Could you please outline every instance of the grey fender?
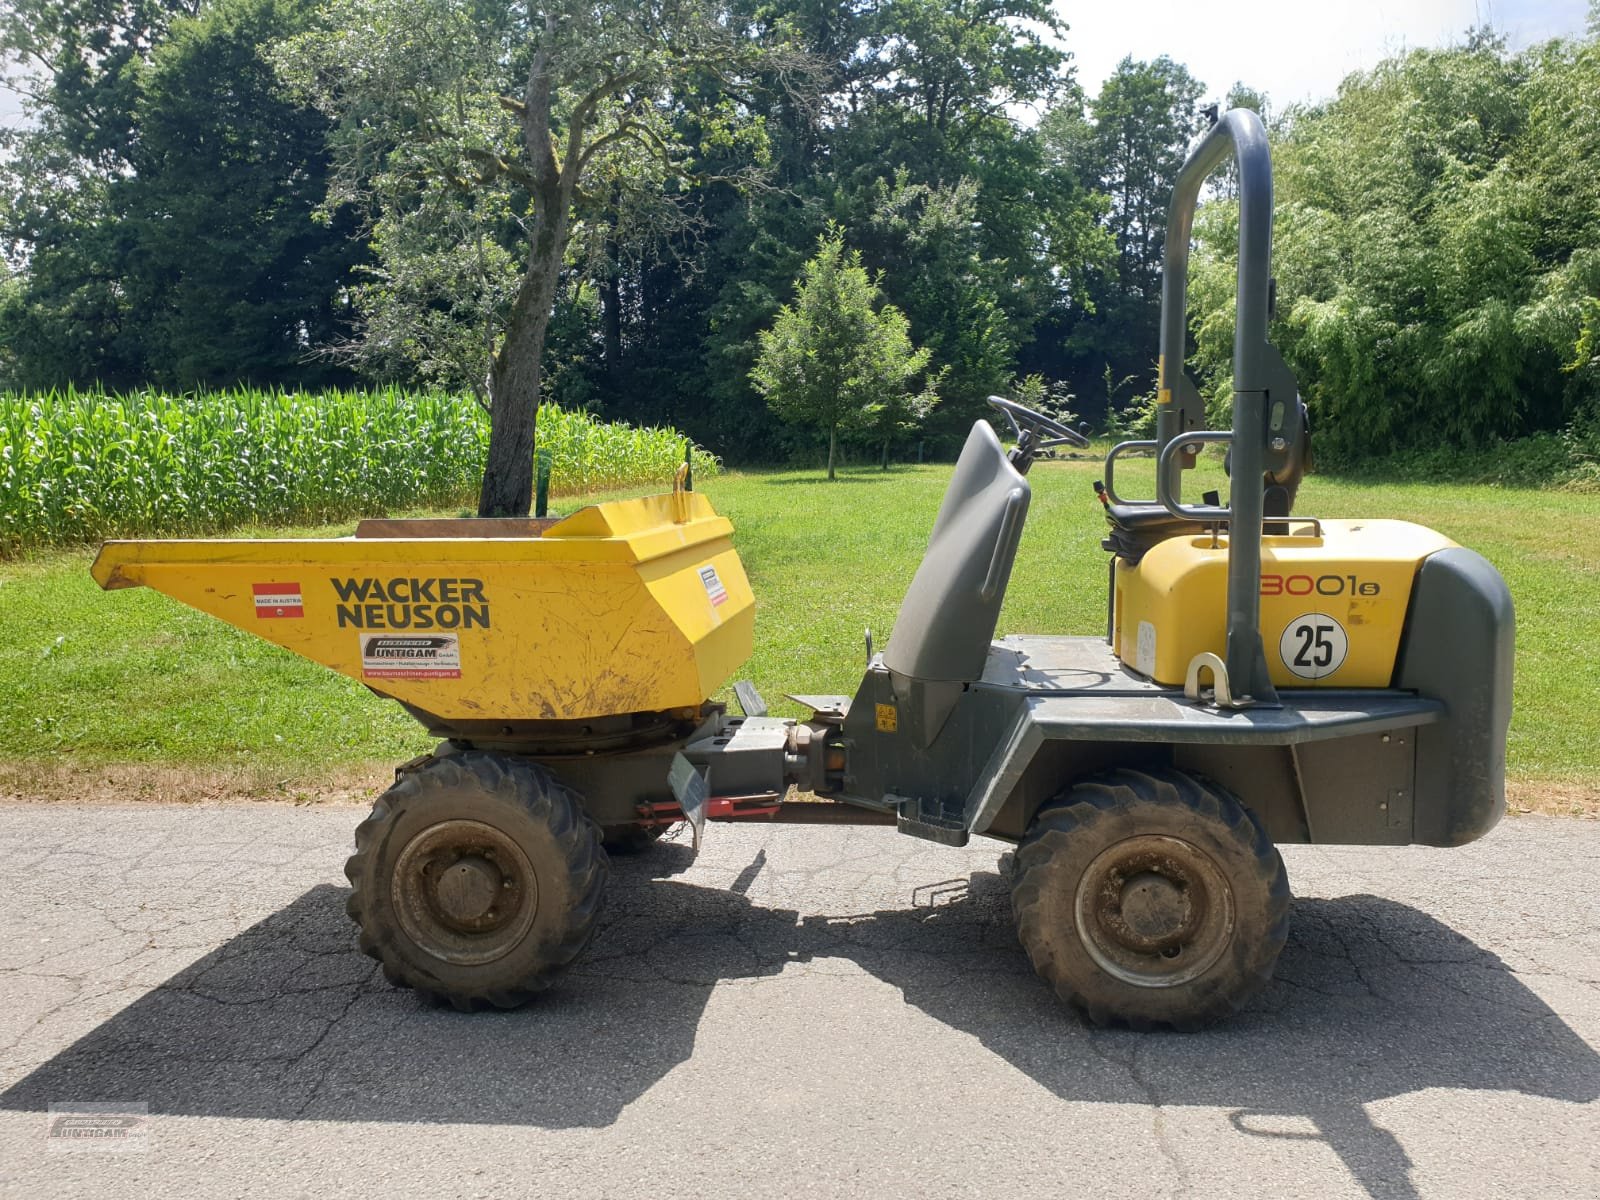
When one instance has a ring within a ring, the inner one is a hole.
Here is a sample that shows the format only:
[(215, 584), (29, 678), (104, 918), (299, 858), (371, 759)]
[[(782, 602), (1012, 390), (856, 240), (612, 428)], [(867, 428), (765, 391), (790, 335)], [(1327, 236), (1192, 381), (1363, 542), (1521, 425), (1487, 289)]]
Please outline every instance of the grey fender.
[[(1038, 804), (1084, 775), (1118, 764), (1174, 764), (1218, 775), (1216, 764), (1265, 764), (1306, 747), (1348, 740), (1359, 755), (1370, 753), (1370, 744), (1409, 746), (1403, 731), (1434, 729), (1446, 720), (1446, 706), (1431, 698), (1396, 690), (1290, 692), (1283, 706), (1226, 711), (1186, 702), (1180, 693), (1037, 696), (1020, 702), (968, 793), (964, 811), (970, 832), (1017, 837)], [(1283, 819), (1268, 819), (1284, 781), (1253, 772), (1230, 784), (1247, 804), (1258, 808), (1275, 840), (1311, 840), (1312, 813), (1293, 816), (1307, 802), (1314, 808), (1357, 801), (1339, 792), (1337, 779), (1304, 780)], [(1367, 843), (1383, 840), (1407, 841), (1410, 828), (1379, 832), (1346, 825), (1343, 832), (1327, 840)], [(1404, 760), (1393, 764), (1394, 784), (1403, 790), (1412, 778), (1409, 747)], [(1316, 762), (1337, 763), (1338, 756), (1316, 756)], [(1338, 825), (1324, 820), (1322, 828), (1331, 833)], [(1005, 812), (1004, 830), (993, 827)], [(1019, 800), (1027, 811), (1017, 812), (1013, 800)]]
[(1446, 710), (1446, 720), (1419, 732), (1416, 767), (1413, 840), (1427, 845), (1456, 846), (1481, 837), (1503, 816), (1506, 743), (1512, 708), (1515, 619), (1510, 591), (1496, 568), (1473, 550), (1456, 547), (1434, 553), (1423, 562), (1415, 581), (1393, 685), (1439, 701)]

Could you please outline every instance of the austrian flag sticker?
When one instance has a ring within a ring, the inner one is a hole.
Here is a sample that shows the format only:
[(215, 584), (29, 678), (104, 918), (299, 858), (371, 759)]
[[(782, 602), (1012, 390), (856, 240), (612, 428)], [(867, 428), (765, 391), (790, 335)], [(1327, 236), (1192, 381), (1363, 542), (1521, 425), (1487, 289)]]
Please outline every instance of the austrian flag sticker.
[(302, 588), (298, 582), (288, 583), (258, 583), (252, 585), (254, 597), (255, 613), (258, 618), (300, 618), (304, 616)]

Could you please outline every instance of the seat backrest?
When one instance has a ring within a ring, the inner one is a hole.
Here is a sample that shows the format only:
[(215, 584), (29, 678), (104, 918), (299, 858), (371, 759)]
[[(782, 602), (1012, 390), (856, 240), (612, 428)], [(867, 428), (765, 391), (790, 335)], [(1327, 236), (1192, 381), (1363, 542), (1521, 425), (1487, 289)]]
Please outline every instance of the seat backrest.
[(924, 557), (903, 602), (883, 659), (890, 671), (914, 679), (934, 681), (972, 681), (981, 676), (1004, 597), (1032, 493), (1026, 479), (1012, 466), (991, 425), (980, 419), (970, 433), (942, 502)]

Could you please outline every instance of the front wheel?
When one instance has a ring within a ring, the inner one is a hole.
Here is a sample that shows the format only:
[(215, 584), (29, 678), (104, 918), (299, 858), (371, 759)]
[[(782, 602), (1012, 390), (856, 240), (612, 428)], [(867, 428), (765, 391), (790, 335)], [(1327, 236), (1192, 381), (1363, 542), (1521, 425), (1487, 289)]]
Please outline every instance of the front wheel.
[(356, 851), (345, 867), (354, 889), (346, 908), (359, 927), (361, 950), (380, 962), (389, 981), (460, 1009), (517, 1007), (550, 984), (582, 951), (596, 930), (608, 865), (597, 831), (572, 793), (538, 765), (504, 755), (472, 751), (431, 760), (402, 774), (356, 830)]
[(1177, 770), (1121, 770), (1079, 783), (1040, 810), (1017, 852), (1012, 897), (1020, 938), (1037, 972), (1096, 1025), (1123, 1022), (1135, 1027), (1198, 1028), (1233, 1013), (1267, 982), (1287, 936), (1290, 893), (1281, 858), (1258, 822), (1235, 798), (1216, 786)]

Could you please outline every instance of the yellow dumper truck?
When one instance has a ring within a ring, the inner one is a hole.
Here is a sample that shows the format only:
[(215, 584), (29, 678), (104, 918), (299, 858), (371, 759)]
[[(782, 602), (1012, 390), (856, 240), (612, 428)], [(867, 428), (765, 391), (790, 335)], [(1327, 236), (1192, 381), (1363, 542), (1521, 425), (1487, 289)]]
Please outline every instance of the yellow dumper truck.
[[(1276, 843), (1459, 845), (1486, 832), (1501, 815), (1514, 622), (1507, 587), (1489, 562), (1432, 531), (1398, 521), (1339, 521), (1292, 513), (1310, 439), (1294, 377), (1267, 340), (1272, 187), (1265, 134), (1254, 113), (1233, 110), (1197, 145), (1176, 182), (1166, 246), (1157, 438), (1112, 449), (1102, 491), (1110, 559), (1105, 636), (994, 636), (1030, 500), (1029, 469), (1038, 454), (1082, 436), (1044, 415), (995, 397), (1015, 439), (1008, 450), (986, 420), (973, 425), (886, 648), (872, 657), (853, 695), (799, 695), (809, 720), (771, 718), (749, 685), (739, 685), (740, 715), (713, 699), (753, 649), (755, 602), (728, 523), (694, 490), (588, 507), (562, 520), (368, 521), (342, 540), (107, 542), (93, 568), (102, 587), (149, 586), (353, 678), (402, 705), (442, 741), (435, 753), (405, 765), (356, 832), (349, 911), (390, 981), (462, 1008), (519, 1005), (552, 981), (594, 934), (610, 851), (641, 848), (668, 826), (687, 821), (697, 846), (707, 820), (882, 823), (951, 846), (979, 835), (1015, 845), (1013, 897), (1020, 938), (1039, 973), (1093, 1021), (1192, 1028), (1231, 1013), (1266, 981), (1286, 937), (1290, 892)], [(1238, 165), (1241, 228), (1232, 429), (1205, 431), (1199, 394), (1182, 372), (1188, 231), (1202, 180), (1228, 158)], [(1231, 495), (1185, 502), (1183, 474), (1211, 443), (1228, 446)], [(1115, 462), (1134, 450), (1156, 454), (1155, 497), (1128, 501), (1115, 490)]]

